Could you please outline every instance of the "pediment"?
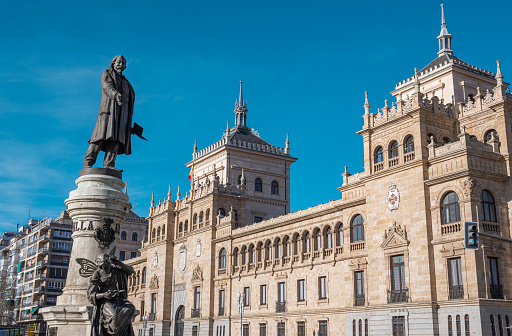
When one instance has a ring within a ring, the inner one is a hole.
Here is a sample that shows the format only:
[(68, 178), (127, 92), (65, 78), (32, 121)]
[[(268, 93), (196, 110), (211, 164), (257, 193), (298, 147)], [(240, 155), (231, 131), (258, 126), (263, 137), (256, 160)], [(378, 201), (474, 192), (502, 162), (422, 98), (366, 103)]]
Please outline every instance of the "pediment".
[(383, 243), (381, 245), (382, 249), (386, 249), (398, 247), (408, 246), (409, 242), (407, 238), (406, 228), (394, 222), (392, 226), (385, 231)]

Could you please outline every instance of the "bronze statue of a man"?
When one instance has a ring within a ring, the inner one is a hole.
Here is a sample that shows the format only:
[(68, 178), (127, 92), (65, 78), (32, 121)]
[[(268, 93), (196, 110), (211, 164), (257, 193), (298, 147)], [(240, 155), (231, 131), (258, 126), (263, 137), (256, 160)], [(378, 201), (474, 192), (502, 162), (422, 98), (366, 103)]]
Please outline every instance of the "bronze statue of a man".
[(131, 155), (131, 128), (135, 95), (132, 86), (122, 73), (126, 67), (126, 60), (121, 54), (112, 60), (109, 68), (104, 71), (101, 77), (102, 92), (101, 101), (98, 118), (96, 124), (89, 142), (89, 146), (84, 161), (84, 168), (92, 167), (95, 163), (100, 150), (105, 152), (103, 168), (114, 168), (117, 155), (122, 154)]

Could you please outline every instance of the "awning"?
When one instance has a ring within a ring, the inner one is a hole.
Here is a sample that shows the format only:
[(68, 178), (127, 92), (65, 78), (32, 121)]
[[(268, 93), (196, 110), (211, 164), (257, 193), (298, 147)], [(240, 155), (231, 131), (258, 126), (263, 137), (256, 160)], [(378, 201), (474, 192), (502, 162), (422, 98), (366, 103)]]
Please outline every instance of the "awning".
[(28, 313), (30, 310), (31, 309), (27, 309), (22, 311), (24, 313)]
[(31, 309), (29, 314), (32, 314), (30, 315), (37, 313), (37, 312), (39, 308), (40, 307), (34, 307), (33, 309), (32, 307), (32, 311)]
[(17, 271), (18, 272), (20, 272), (22, 263), (22, 262), (21, 260), (18, 264)]

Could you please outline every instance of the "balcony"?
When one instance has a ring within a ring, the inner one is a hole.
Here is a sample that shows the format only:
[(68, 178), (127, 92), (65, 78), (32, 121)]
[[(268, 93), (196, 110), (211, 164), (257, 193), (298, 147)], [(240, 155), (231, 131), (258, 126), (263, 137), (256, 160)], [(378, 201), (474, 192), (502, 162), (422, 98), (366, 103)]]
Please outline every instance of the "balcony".
[(284, 313), (286, 310), (286, 302), (281, 302), (277, 301), (276, 304), (276, 313)]
[(408, 302), (408, 289), (406, 288), (407, 289), (395, 290), (388, 290), (387, 293), (387, 302), (390, 303), (397, 303)]
[(441, 227), (441, 233), (443, 236), (446, 235), (456, 233), (461, 231), (462, 227), (462, 223), (460, 222), (453, 222), (455, 223), (442, 224)]
[(148, 321), (155, 321), (156, 315), (156, 313), (149, 313), (148, 316)]
[(351, 243), (350, 247), (351, 251), (355, 251), (362, 250), (365, 248), (365, 242), (363, 241), (359, 241), (361, 242), (357, 242)]
[(192, 308), (191, 311), (191, 318), (199, 318), (200, 316), (200, 309), (196, 309)]
[(38, 251), (38, 253), (42, 254), (46, 254), (50, 252), (50, 249), (47, 247), (42, 247), (44, 248), (40, 248)]
[(365, 296), (364, 294), (360, 295), (357, 295), (356, 293), (355, 298), (354, 305), (357, 306), (364, 306), (365, 304)]
[(504, 299), (503, 292), (503, 285), (492, 285), (491, 283), (490, 288), (491, 299)]
[(224, 316), (225, 310), (224, 312), (224, 307), (220, 307), (219, 310), (219, 312), (218, 316)]
[(483, 231), (485, 231), (497, 234), (499, 235), (501, 231), (500, 229), (500, 225), (499, 223), (491, 222), (482, 222), (482, 223), (481, 227)]
[(374, 164), (374, 172), (378, 172), (384, 169), (384, 162), (381, 162)]
[(463, 299), (464, 295), (464, 292), (463, 285), (450, 285), (449, 288), (449, 298), (450, 300), (455, 299)]
[(409, 152), (404, 155), (404, 162), (406, 163), (414, 160), (415, 156), (415, 153), (413, 152)]
[(46, 241), (50, 239), (50, 236), (47, 234), (40, 236), (39, 241)]

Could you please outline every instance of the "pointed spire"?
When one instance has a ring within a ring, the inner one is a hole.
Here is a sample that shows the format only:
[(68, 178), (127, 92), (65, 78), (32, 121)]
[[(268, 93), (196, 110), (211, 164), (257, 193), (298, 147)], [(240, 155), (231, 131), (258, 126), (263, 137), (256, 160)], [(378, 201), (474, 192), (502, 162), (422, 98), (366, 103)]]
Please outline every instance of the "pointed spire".
[(418, 70), (417, 68), (414, 68), (415, 73), (414, 78), (414, 83), (415, 93), (420, 93), (420, 83), (419, 79)]
[(195, 139), (193, 151), (195, 154), (197, 151), (197, 139)]
[(155, 203), (154, 197), (154, 193), (152, 193), (151, 206), (152, 207), (154, 207)]
[(495, 78), (496, 78), (498, 87), (503, 85), (503, 79), (504, 77), (501, 71), (500, 62), (499, 60), (496, 61), (497, 65), (497, 70)]
[(227, 124), (226, 133), (229, 133), (230, 132), (229, 121), (227, 121)]
[(444, 4), (441, 4), (442, 14), (442, 19), (441, 30), (440, 34), (437, 38), (439, 42), (439, 50), (438, 55), (441, 56), (446, 54), (447, 55), (453, 55), (453, 51), (451, 49), (451, 45), (452, 35), (449, 34), (447, 28), (444, 11)]
[(172, 196), (171, 191), (171, 185), (169, 185), (169, 188), (167, 196), (168, 200), (170, 201)]
[(235, 111), (235, 127), (246, 127), (247, 106), (247, 102), (243, 99), (242, 85), (242, 81), (240, 81), (240, 89), (239, 98), (237, 102), (236, 100), (235, 108), (234, 113)]
[(241, 178), (241, 185), (245, 185), (246, 181), (245, 178), (244, 169), (242, 169)]
[(128, 182), (126, 182), (125, 187), (125, 195), (128, 195)]
[(181, 196), (180, 189), (180, 185), (178, 185), (177, 195), (177, 199), (179, 200)]
[(365, 91), (365, 104), (364, 102), (365, 115), (366, 115), (370, 114), (370, 110), (371, 106), (368, 99), (368, 91)]
[(285, 148), (288, 149), (289, 149), (289, 134), (287, 134), (286, 137)]

